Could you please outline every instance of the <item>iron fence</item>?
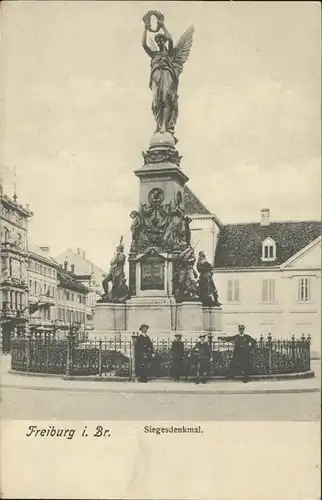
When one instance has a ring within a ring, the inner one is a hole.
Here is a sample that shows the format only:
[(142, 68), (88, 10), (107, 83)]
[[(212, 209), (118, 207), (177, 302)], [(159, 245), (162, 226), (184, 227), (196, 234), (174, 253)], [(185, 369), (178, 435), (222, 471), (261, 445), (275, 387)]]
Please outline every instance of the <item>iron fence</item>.
[[(11, 362), (11, 370), (39, 373), (58, 374), (69, 376), (81, 376), (96, 375), (104, 377), (119, 377), (133, 379), (135, 375), (135, 349), (136, 335), (131, 338), (114, 338), (106, 339), (96, 338), (82, 342), (73, 335), (68, 335), (63, 341), (51, 337), (43, 338), (35, 338), (31, 335), (12, 339)], [(266, 339), (261, 336), (251, 354), (251, 374), (256, 375), (294, 373), (306, 372), (310, 370), (310, 337), (292, 338), (287, 340), (273, 339), (270, 334)], [(157, 338), (153, 340), (154, 356), (150, 361), (149, 367), (150, 377), (172, 377), (173, 362), (171, 348), (173, 339)], [(211, 335), (207, 338), (211, 348), (212, 358), (209, 364), (209, 376), (223, 376), (227, 374), (234, 350), (234, 342), (215, 339)], [(184, 339), (184, 356), (182, 364), (182, 374), (184, 378), (195, 377), (197, 372), (196, 339)]]

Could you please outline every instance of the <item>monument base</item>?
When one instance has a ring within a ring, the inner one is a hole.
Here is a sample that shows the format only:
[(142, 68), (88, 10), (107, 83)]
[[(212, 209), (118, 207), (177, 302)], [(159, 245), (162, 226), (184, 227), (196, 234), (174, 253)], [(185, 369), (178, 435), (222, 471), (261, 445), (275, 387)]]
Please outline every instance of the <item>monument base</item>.
[(197, 337), (201, 332), (210, 333), (215, 336), (222, 333), (221, 323), (222, 311), (220, 307), (205, 307), (199, 302), (185, 302), (177, 304), (172, 296), (165, 296), (163, 297), (133, 297), (125, 303), (120, 304), (112, 303), (100, 303), (95, 306), (94, 328), (88, 337), (112, 337), (119, 335), (122, 337), (130, 337), (133, 332), (137, 332), (141, 324), (145, 323), (150, 326), (149, 335), (152, 338), (173, 336), (175, 332), (180, 332), (184, 337), (191, 338)]
[(222, 311), (221, 307), (214, 307), (216, 306), (209, 307), (203, 306), (203, 328), (205, 332), (213, 333), (217, 333), (217, 334), (221, 333), (222, 329)]
[(127, 325), (128, 330), (136, 332), (141, 324), (145, 323), (150, 325), (151, 331), (160, 332), (175, 330), (175, 314), (176, 304), (173, 297), (165, 296), (161, 297), (134, 297), (127, 301), (126, 305)]
[(183, 302), (176, 305), (177, 313), (177, 318), (176, 327), (177, 331), (182, 332), (190, 332), (188, 331), (200, 332), (204, 330), (203, 321), (203, 311), (201, 302)]
[(98, 303), (95, 307), (94, 326), (94, 330), (97, 335), (104, 332), (117, 332), (126, 330), (126, 316), (125, 311), (126, 307), (124, 303), (119, 304), (117, 303)]

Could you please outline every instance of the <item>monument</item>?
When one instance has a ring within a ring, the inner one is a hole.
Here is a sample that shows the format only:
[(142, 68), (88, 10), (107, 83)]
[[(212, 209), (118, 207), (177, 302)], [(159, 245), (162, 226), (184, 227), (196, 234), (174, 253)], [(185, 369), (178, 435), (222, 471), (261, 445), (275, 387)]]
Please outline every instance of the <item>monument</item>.
[(178, 89), (180, 76), (188, 59), (193, 42), (194, 26), (189, 27), (175, 45), (164, 21), (164, 16), (158, 11), (149, 11), (143, 18), (144, 28), (142, 46), (149, 58), (151, 67), (149, 86), (152, 94), (152, 111), (155, 122), (155, 128), (147, 150), (143, 152), (143, 165), (134, 171), (140, 182), (138, 206), (130, 212), (132, 241), (128, 257), (129, 271), (129, 287), (126, 283), (124, 269), (126, 259), (122, 239), (111, 262), (110, 270), (103, 282), (104, 296), (96, 307), (94, 329), (95, 333), (112, 332), (130, 333), (137, 330), (141, 323), (149, 323), (154, 335), (164, 335), (179, 331), (197, 335), (202, 331), (211, 332), (220, 331), (220, 316), (221, 310), (217, 292), (212, 278), (213, 268), (201, 251), (197, 263), (198, 274), (195, 268), (196, 260), (195, 252), (191, 245), (190, 224), (191, 220), (184, 211), (184, 187), (189, 179), (181, 167), (181, 157), (176, 147), (178, 141), (175, 135), (175, 129), (178, 116)]

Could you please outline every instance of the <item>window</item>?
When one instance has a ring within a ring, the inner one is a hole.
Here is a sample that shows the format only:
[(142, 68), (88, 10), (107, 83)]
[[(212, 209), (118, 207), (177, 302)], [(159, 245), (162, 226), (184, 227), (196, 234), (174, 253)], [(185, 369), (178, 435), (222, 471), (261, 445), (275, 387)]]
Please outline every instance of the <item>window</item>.
[(8, 228), (4, 227), (4, 241), (6, 244), (9, 240), (9, 232)]
[(275, 280), (273, 279), (264, 279), (262, 283), (262, 302), (269, 303), (275, 302)]
[(21, 234), (18, 233), (17, 236), (16, 244), (20, 249), (22, 246), (22, 238)]
[(69, 300), (70, 300), (70, 293), (68, 292), (66, 292), (66, 299)]
[(261, 259), (264, 261), (272, 261), (276, 260), (276, 244), (274, 240), (270, 238), (266, 238), (262, 243), (262, 254)]
[(298, 301), (302, 302), (306, 302), (310, 300), (310, 279), (308, 278), (300, 278), (298, 281)]
[(239, 280), (234, 280), (230, 279), (228, 280), (227, 297), (227, 301), (230, 302), (239, 302), (240, 298), (239, 297)]
[(44, 266), (44, 273), (46, 276), (47, 272), (47, 268), (48, 267)]

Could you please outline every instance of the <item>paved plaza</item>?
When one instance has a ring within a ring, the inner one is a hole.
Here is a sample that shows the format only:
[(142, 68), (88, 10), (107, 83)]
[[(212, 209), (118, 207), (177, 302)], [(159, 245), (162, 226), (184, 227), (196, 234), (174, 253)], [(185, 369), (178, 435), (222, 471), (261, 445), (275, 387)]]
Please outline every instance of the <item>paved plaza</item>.
[(4, 356), (1, 363), (2, 407), (2, 419), (15, 419), (122, 420), (157, 420), (271, 421), (317, 421), (320, 417), (320, 361), (314, 361), (311, 366), (317, 376), (309, 379), (252, 381), (247, 384), (236, 381), (211, 381), (207, 384), (196, 386), (192, 381), (175, 383), (171, 381), (152, 381), (146, 384), (123, 382), (71, 380), (67, 381), (61, 378), (19, 375), (8, 373), (10, 357)]

